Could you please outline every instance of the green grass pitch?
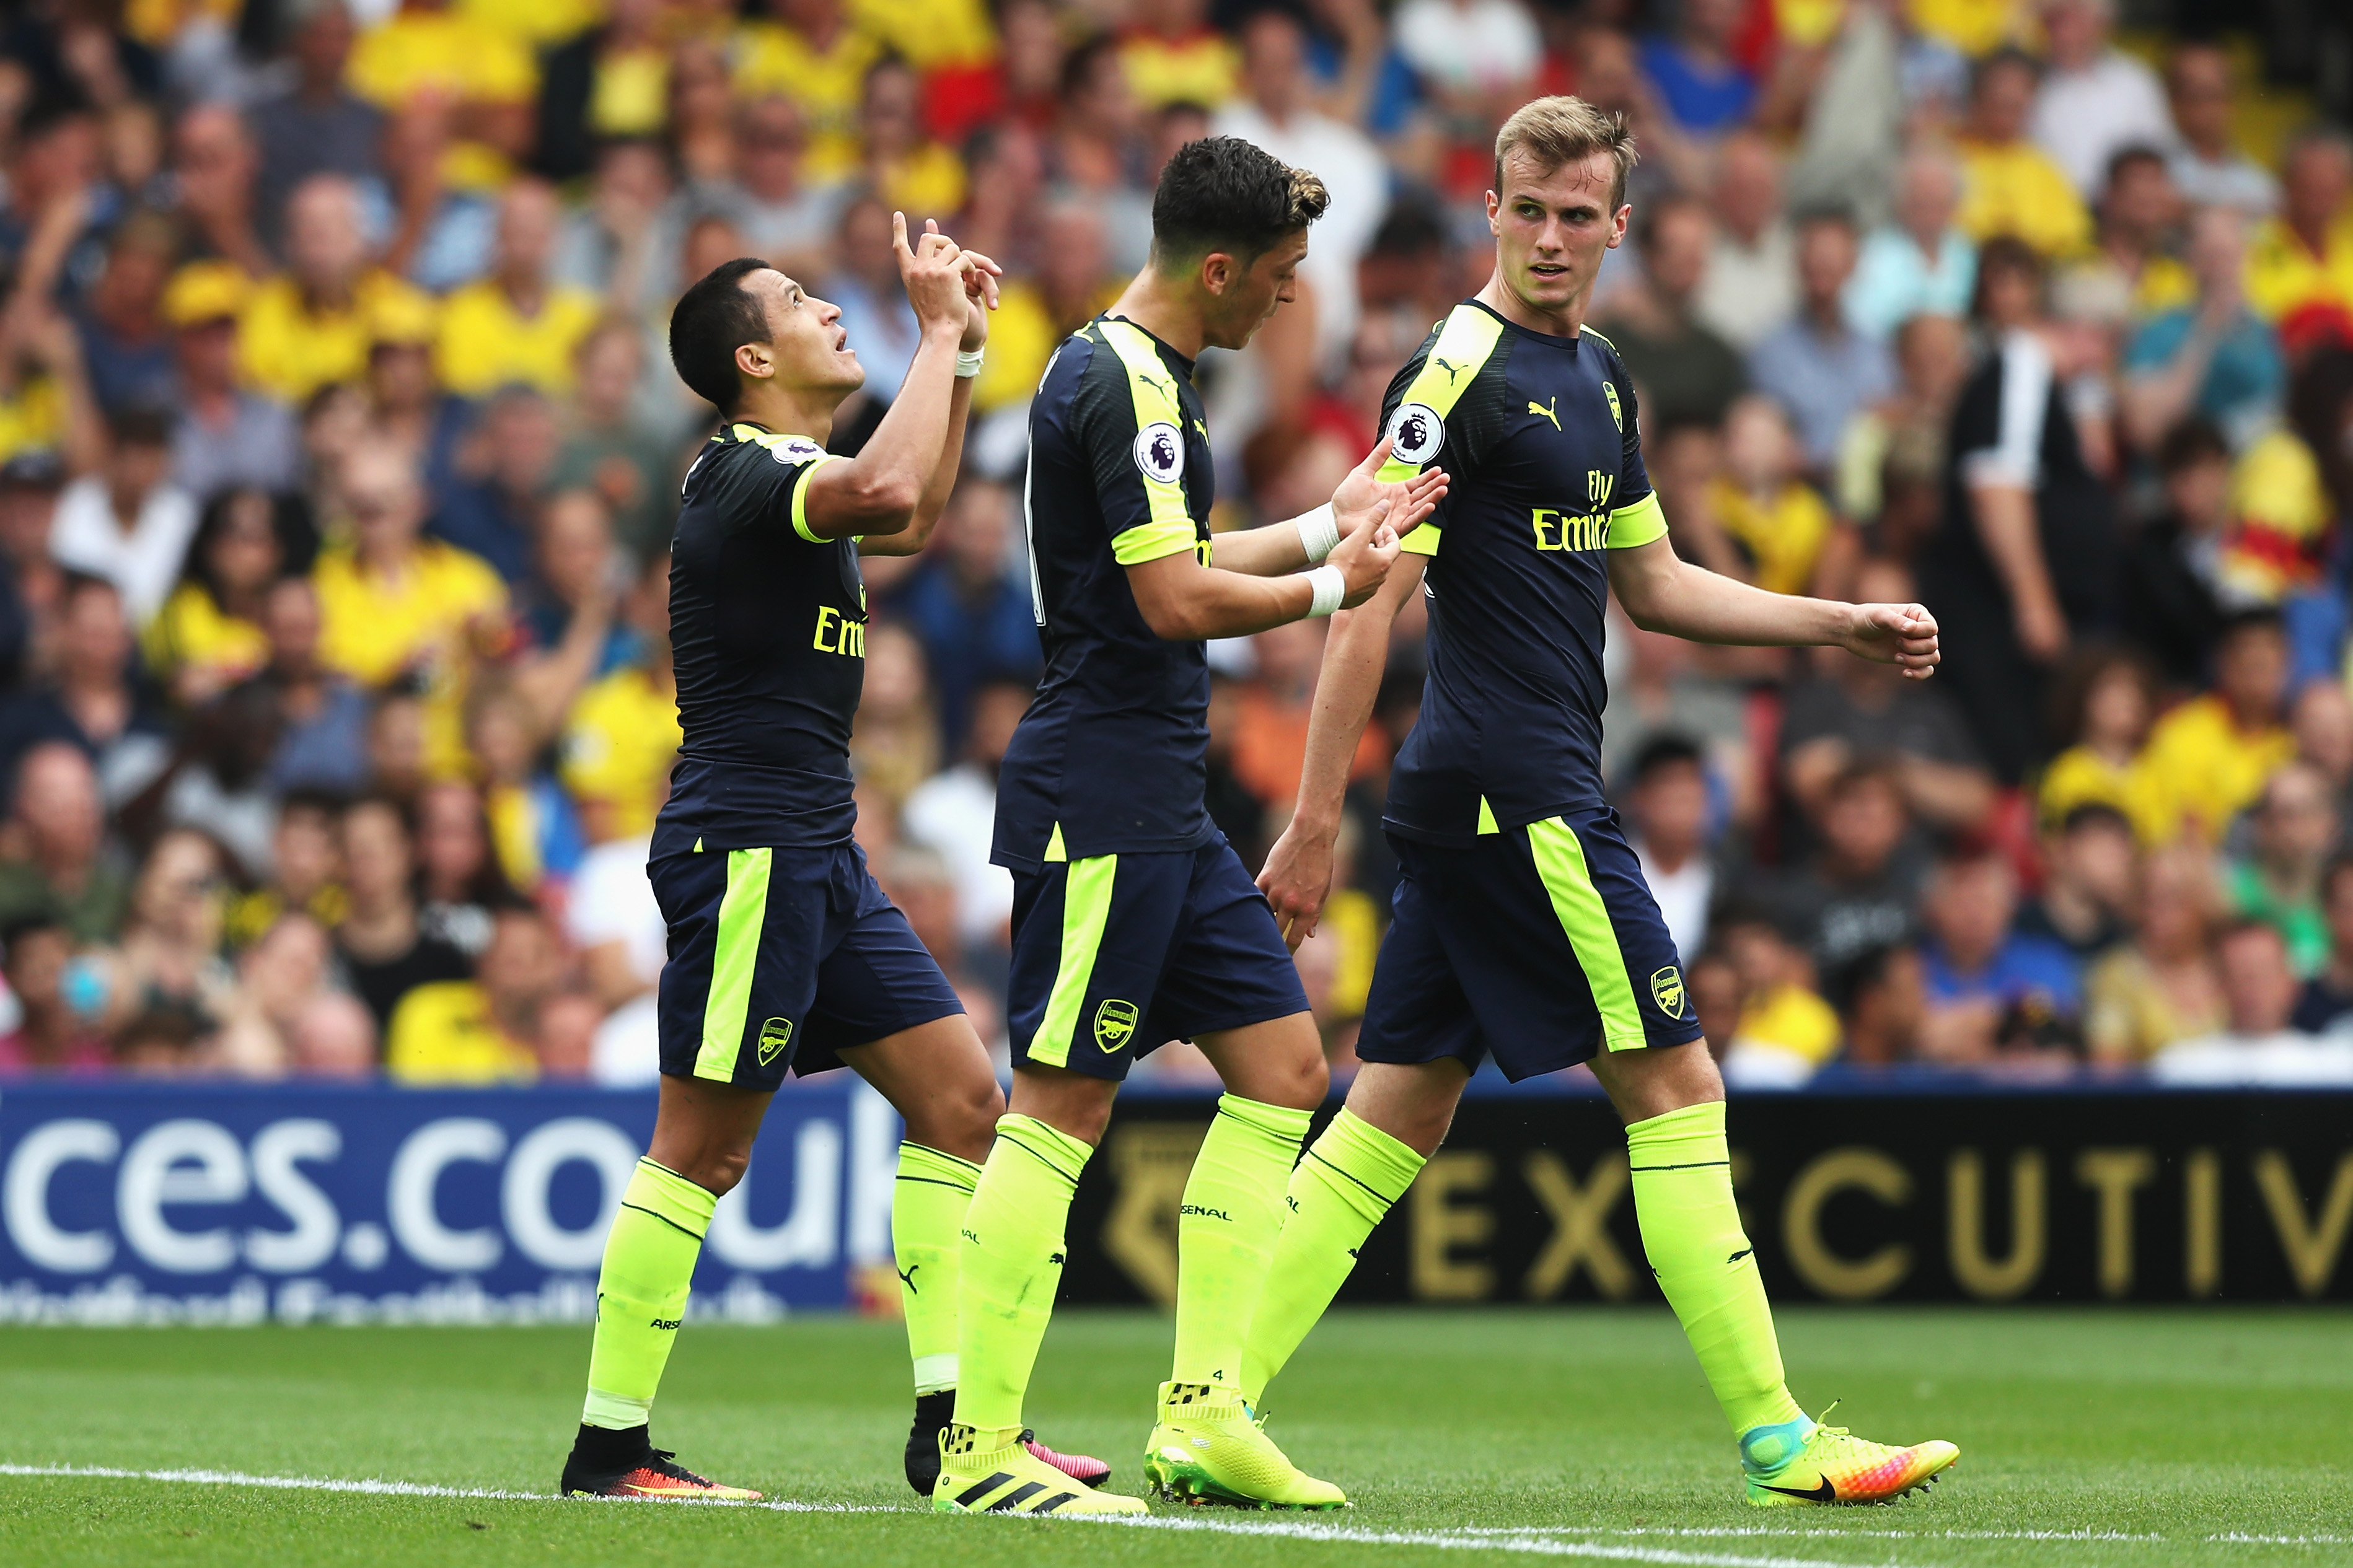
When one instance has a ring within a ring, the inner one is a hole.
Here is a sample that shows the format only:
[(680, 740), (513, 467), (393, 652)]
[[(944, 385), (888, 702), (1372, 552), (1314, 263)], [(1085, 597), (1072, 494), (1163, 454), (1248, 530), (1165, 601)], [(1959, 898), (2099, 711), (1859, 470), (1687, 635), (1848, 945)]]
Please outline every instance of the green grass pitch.
[[(1740, 1504), (1732, 1448), (1672, 1318), (1660, 1310), (1341, 1312), (1319, 1330), (1272, 1398), (1273, 1431), (1300, 1461), (1347, 1487), (1357, 1505), (1345, 1515), (1277, 1516), (1161, 1509), (1156, 1527), (937, 1517), (918, 1510), (898, 1473), (907, 1406), (902, 1344), (894, 1324), (812, 1318), (769, 1329), (691, 1328), (671, 1363), (655, 1434), (691, 1465), (782, 1499), (871, 1511), (554, 1501), (543, 1496), (385, 1495), (26, 1471), (63, 1467), (381, 1480), (537, 1495), (550, 1492), (577, 1408), (586, 1329), (0, 1330), (0, 1561), (12, 1564), (922, 1564), (925, 1568), (1056, 1568), (1064, 1564), (1460, 1564), (1556, 1557), (1692, 1568), (1974, 1568), (1979, 1565), (2353, 1564), (2353, 1317), (2340, 1311), (1791, 1311), (1781, 1317), (1793, 1387), (1810, 1405), (1842, 1399), (1837, 1419), (1879, 1438), (1952, 1437), (1965, 1457), (1947, 1482), (1887, 1509), (1757, 1511)], [(1111, 1458), (1117, 1487), (1133, 1488), (1152, 1387), (1165, 1373), (1168, 1324), (1143, 1313), (1064, 1313), (1047, 1342), (1030, 1413), (1050, 1442)]]

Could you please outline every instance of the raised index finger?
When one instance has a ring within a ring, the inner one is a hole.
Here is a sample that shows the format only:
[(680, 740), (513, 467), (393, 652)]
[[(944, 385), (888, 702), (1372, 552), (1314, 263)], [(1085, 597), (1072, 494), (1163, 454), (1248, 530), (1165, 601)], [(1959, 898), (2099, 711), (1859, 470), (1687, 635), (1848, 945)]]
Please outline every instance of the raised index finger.
[(907, 222), (903, 212), (893, 212), (892, 218), (893, 246), (898, 256), (908, 260), (913, 260), (913, 252), (909, 243)]

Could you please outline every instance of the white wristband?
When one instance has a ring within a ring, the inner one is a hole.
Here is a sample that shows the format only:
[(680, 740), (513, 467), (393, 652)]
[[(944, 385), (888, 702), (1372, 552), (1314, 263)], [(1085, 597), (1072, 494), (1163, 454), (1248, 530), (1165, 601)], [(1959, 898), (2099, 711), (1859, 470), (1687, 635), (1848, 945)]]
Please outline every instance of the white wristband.
[(971, 379), (978, 374), (984, 363), (985, 350), (977, 350), (967, 352), (959, 350), (957, 356), (955, 375), (956, 379)]
[(1339, 533), (1334, 508), (1329, 502), (1293, 520), (1309, 563), (1313, 565), (1324, 562), (1339, 542)]
[(1309, 618), (1328, 616), (1340, 608), (1346, 594), (1346, 579), (1339, 568), (1329, 565), (1319, 565), (1305, 574), (1313, 588), (1313, 597), (1308, 614)]

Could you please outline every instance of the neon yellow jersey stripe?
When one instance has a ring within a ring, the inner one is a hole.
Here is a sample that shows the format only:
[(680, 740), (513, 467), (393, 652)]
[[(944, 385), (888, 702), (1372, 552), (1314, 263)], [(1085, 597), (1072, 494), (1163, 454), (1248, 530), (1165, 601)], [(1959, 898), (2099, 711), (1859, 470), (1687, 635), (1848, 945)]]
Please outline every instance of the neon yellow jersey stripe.
[(835, 458), (835, 454), (820, 454), (807, 464), (794, 485), (791, 507), (791, 522), (796, 532), (812, 543), (826, 543), (833, 542), (814, 532), (807, 524), (806, 510), (809, 480), (818, 469)]
[(696, 1078), (724, 1082), (733, 1081), (743, 1040), (771, 880), (773, 848), (728, 850), (727, 879), (719, 914), (718, 931), (702, 1037), (694, 1070)]
[(1135, 565), (1176, 554), (1193, 551), (1198, 541), (1198, 530), (1188, 515), (1182, 522), (1155, 520), (1127, 530), (1113, 538), (1114, 558), (1121, 566)]
[[(1129, 322), (1105, 318), (1095, 323), (1127, 371), (1138, 432), (1157, 422), (1173, 425), (1182, 436), (1187, 422), (1171, 373), (1149, 335)], [(1138, 474), (1147, 497), (1150, 522), (1143, 527), (1128, 530), (1114, 540), (1114, 552), (1123, 566), (1175, 552), (1176, 546), (1157, 547), (1182, 531), (1185, 548), (1191, 548), (1199, 532), (1190, 514), (1181, 479), (1157, 479), (1139, 466)], [(1152, 553), (1132, 555), (1119, 552), (1120, 542), (1150, 530)]]
[[(1503, 332), (1503, 321), (1482, 309), (1466, 302), (1453, 307), (1400, 404), (1421, 404), (1445, 419), (1495, 349)], [(1427, 522), (1403, 541), (1402, 547), (1424, 554), (1436, 553), (1436, 531)], [(1403, 462), (1394, 458), (1385, 463), (1377, 477), (1384, 482), (1398, 482), (1419, 474), (1425, 465)], [(1430, 535), (1426, 548), (1416, 549), (1416, 540)]]
[[(1400, 552), (1430, 557), (1437, 554), (1442, 541), (1442, 529), (1432, 520), (1426, 520), (1399, 540)], [(1407, 477), (1417, 471), (1409, 468), (1406, 470)], [(1385, 465), (1384, 473), (1388, 468), (1396, 465)]]
[(1653, 491), (1630, 505), (1611, 511), (1606, 543), (1608, 549), (1622, 549), (1645, 545), (1665, 536), (1669, 531), (1657, 493)]
[(808, 437), (767, 431), (755, 425), (736, 422), (729, 426), (729, 433), (737, 443), (757, 445), (773, 453), (783, 451), (793, 454), (789, 460), (798, 465), (800, 470), (792, 477), (793, 489), (789, 518), (796, 533), (809, 542), (822, 544), (834, 542), (811, 531), (806, 519), (806, 494), (808, 476), (839, 455), (823, 451), (819, 444)]
[(1029, 1059), (1048, 1066), (1065, 1067), (1110, 912), (1118, 858), (1113, 855), (1071, 860), (1065, 881), (1061, 941), (1056, 978), (1042, 1018), (1029, 1049)]
[(1530, 824), (1525, 830), (1536, 868), (1546, 887), (1556, 918), (1589, 984), (1602, 1020), (1605, 1047), (1612, 1051), (1643, 1047), (1648, 1043), (1636, 997), (1606, 905), (1591, 881), (1586, 857), (1574, 830), (1562, 819), (1555, 818)]

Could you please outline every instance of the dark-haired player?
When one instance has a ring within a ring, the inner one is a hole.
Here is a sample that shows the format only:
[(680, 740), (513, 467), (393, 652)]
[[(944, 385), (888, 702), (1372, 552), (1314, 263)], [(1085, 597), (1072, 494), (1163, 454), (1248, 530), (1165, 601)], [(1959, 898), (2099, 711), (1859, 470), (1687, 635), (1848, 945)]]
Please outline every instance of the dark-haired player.
[(1208, 677), (1203, 639), (1246, 635), (1363, 600), (1395, 560), (1397, 531), (1424, 516), (1443, 481), (1378, 484), (1379, 449), (1314, 514), (1210, 538), (1211, 463), (1192, 366), (1204, 347), (1240, 348), (1286, 299), (1326, 196), (1321, 183), (1244, 142), (1219, 137), (1184, 145), (1165, 168), (1155, 197), (1152, 260), (1111, 309), (1062, 342), (1031, 405), (1027, 521), (1046, 676), (1001, 764), (994, 855), (1016, 878), (1010, 1016), (1014, 1087), (965, 1225), (957, 1404), (934, 1500), (942, 1510), (1045, 1512), (1054, 1480), (1018, 1444), (1024, 1395), (1059, 1281), (1071, 1196), (1131, 1063), (1172, 1037), (1196, 1040), (1229, 1089), (1198, 1155), (1180, 1208), (1175, 1367), (1145, 1457), (1146, 1479), (1164, 1492), (1257, 1506), (1339, 1507), (1339, 1489), (1302, 1474), (1263, 1434), (1238, 1394), (1241, 1344), (1281, 1226), (1282, 1187), (1327, 1081), (1320, 1038), (1271, 912), (1204, 806)]
[[(911, 243), (898, 217), (893, 245), (922, 339), (900, 393), (857, 458), (826, 453), (835, 410), (865, 379), (837, 309), (754, 258), (725, 263), (687, 290), (671, 315), (670, 350), (680, 376), (724, 416), (688, 474), (671, 549), (670, 617), (683, 747), (652, 841), (649, 871), (670, 932), (659, 991), (660, 1100), (652, 1143), (624, 1193), (604, 1254), (586, 1412), (560, 1484), (565, 1494), (737, 1499), (758, 1495), (705, 1481), (649, 1445), (649, 1415), (716, 1199), (741, 1180), (765, 1110), (786, 1075), (850, 1066), (889, 1099), (906, 1121), (892, 1218), (918, 1396), (908, 1479), (927, 1492), (954, 1393), (956, 1236), (1002, 1100), (985, 1052), (947, 980), (872, 879), (855, 843), (848, 742), (861, 689), (867, 616), (858, 555), (920, 551), (952, 488), (994, 294), (994, 263), (932, 232)], [(1067, 1501), (1103, 1475), (1099, 1460), (1051, 1472)]]
[(1570, 97), (1524, 105), (1500, 130), (1488, 208), (1497, 267), (1484, 289), (1450, 312), (1392, 384), (1384, 413), (1396, 477), (1441, 459), (1453, 474), (1451, 492), (1370, 605), (1334, 626), (1321, 671), (1298, 809), (1261, 878), (1294, 942), (1311, 931), (1326, 893), (1345, 776), (1382, 670), (1390, 621), (1409, 593), (1430, 595), (1430, 667), (1421, 714), (1393, 770), (1384, 821), (1400, 859), (1393, 922), (1377, 959), (1348, 1104), (1298, 1165), (1274, 1268), (1248, 1338), (1241, 1387), (1256, 1398), (1326, 1308), (1366, 1235), (1441, 1141), (1470, 1072), (1487, 1055), (1514, 1080), (1588, 1061), (1627, 1124), (1632, 1187), (1646, 1255), (1733, 1428), (1753, 1504), (1881, 1502), (1925, 1483), (1956, 1459), (1952, 1444), (1883, 1447), (1809, 1420), (1788, 1394), (1770, 1312), (1729, 1183), (1722, 1083), (1700, 1034), (1675, 947), (1600, 787), (1604, 615), (1611, 591), (1638, 626), (1717, 644), (1839, 647), (1925, 679), (1938, 660), (1936, 624), (1918, 605), (1843, 604), (1767, 593), (1681, 563), (1644, 468), (1631, 380), (1611, 344), (1582, 323), (1601, 259), (1625, 233), (1624, 184), (1635, 150), (1622, 120)]

